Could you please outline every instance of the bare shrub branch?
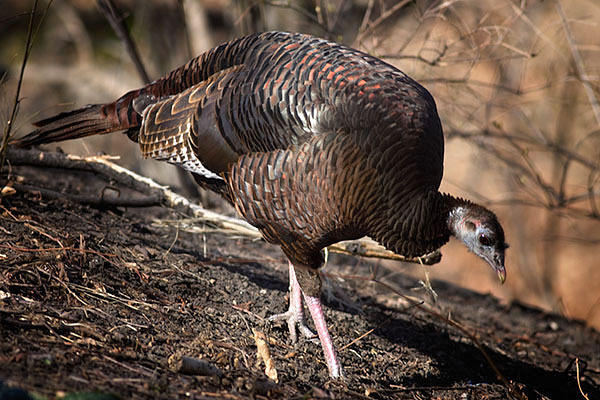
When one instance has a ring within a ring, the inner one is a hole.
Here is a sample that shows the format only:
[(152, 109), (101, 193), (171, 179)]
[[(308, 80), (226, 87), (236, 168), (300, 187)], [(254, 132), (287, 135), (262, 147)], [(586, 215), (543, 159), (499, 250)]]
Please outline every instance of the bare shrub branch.
[(27, 36), (24, 55), (19, 74), (15, 96), (10, 116), (6, 123), (4, 131), (2, 143), (0, 146), (0, 172), (3, 169), (6, 157), (6, 151), (11, 134), (14, 121), (17, 115), (20, 101), (20, 94), (26, 65), (29, 57), (33, 35), (34, 27), (34, 22), (37, 8), (38, 0), (35, 0), (30, 14), (29, 15), (29, 20), (27, 32)]

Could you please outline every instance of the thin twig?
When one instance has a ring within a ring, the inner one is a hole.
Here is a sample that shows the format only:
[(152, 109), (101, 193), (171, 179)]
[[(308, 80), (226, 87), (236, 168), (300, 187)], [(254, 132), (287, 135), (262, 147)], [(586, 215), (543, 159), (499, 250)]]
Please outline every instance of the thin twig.
[(313, 22), (325, 32), (329, 33), (327, 27), (320, 23), (316, 15), (315, 15), (303, 8), (295, 4), (290, 0), (277, 1), (273, 0), (264, 0), (264, 4), (269, 5), (275, 7), (288, 8), (299, 13)]
[(96, 251), (88, 249), (84, 249), (72, 247), (61, 247), (43, 248), (39, 248), (33, 249), (14, 246), (4, 245), (6, 244), (0, 244), (0, 248), (4, 248), (9, 249), (14, 251), (29, 252), (46, 252), (69, 251), (78, 252), (98, 255), (104, 257), (117, 257), (117, 254), (105, 253)]
[(353, 340), (340, 348), (339, 351), (341, 352), (347, 348), (361, 340), (365, 337), (371, 334), (377, 328), (373, 328)]
[(370, 20), (371, 15), (374, 5), (374, 0), (369, 0), (365, 13), (363, 17), (361, 25), (358, 32), (362, 32), (366, 30), (367, 25)]
[(140, 76), (144, 83), (150, 83), (150, 78), (141, 60), (137, 47), (133, 41), (125, 25), (122, 17), (118, 15), (118, 11), (113, 1), (114, 0), (98, 0), (98, 4), (112, 28), (120, 39), (125, 45), (126, 49)]
[(179, 231), (180, 233), (179, 225), (178, 223), (177, 228), (175, 234), (175, 236), (171, 244), (164, 254), (163, 255), (163, 260), (165, 260), (172, 249), (175, 245), (179, 237)]
[(345, 7), (346, 7), (346, 1), (348, 0), (341, 0), (337, 7), (336, 11), (328, 27), (329, 31), (333, 34), (333, 32), (334, 32), (340, 17), (343, 12)]
[(420, 386), (412, 387), (408, 388), (397, 385), (390, 384), (390, 388), (393, 390), (386, 390), (385, 393), (390, 393), (424, 391), (468, 391), (476, 388), (480, 384), (475, 384), (464, 386)]
[(25, 70), (30, 53), (33, 34), (34, 21), (37, 8), (38, 0), (35, 0), (31, 11), (28, 26), (26, 43), (24, 56), (22, 62), (16, 89), (10, 117), (6, 123), (3, 139), (0, 148), (0, 172), (3, 168), (6, 160), (6, 151), (10, 137), (14, 121), (17, 115), (20, 101), (20, 94)]
[(365, 30), (360, 32), (356, 40), (356, 42), (360, 44), (366, 36), (373, 32), (375, 29), (389, 18), (395, 13), (401, 9), (413, 0), (402, 0), (386, 11), (381, 14), (378, 18), (368, 25)]
[(590, 83), (589, 77), (586, 73), (582, 58), (577, 48), (577, 44), (575, 42), (563, 8), (559, 0), (555, 0), (555, 5), (561, 20), (569, 46), (576, 68), (593, 111), (597, 123), (600, 127), (600, 106), (594, 92), (594, 89)]
[(576, 368), (576, 372), (577, 384), (580, 392), (583, 397), (587, 400), (589, 400), (589, 397), (583, 392), (580, 381), (580, 375), (579, 362), (579, 358), (576, 358), (575, 361)]
[(120, 367), (137, 374), (142, 374), (147, 377), (154, 378), (154, 372), (145, 367), (133, 367), (119, 361), (113, 358), (106, 355), (102, 355), (104, 359), (113, 363)]
[(568, 159), (571, 159), (591, 170), (600, 172), (600, 163), (587, 159), (580, 154), (574, 152), (559, 144), (547, 139), (543, 139), (537, 140), (531, 137), (525, 136), (510, 135), (504, 132), (496, 133), (486, 129), (476, 132), (470, 132), (454, 130), (447, 130), (446, 134), (449, 138), (456, 136), (469, 140), (480, 137), (483, 138), (496, 138), (508, 140), (520, 141), (530, 145), (537, 145), (547, 149), (547, 150), (556, 152)]

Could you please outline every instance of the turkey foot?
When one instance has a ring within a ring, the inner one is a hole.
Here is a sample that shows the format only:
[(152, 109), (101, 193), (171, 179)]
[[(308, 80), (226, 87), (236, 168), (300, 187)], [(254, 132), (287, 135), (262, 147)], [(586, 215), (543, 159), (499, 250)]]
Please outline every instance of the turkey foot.
[(290, 298), (288, 311), (284, 313), (274, 315), (269, 317), (269, 321), (286, 321), (292, 343), (297, 343), (297, 333), (296, 328), (298, 328), (304, 337), (312, 341), (316, 340), (315, 335), (308, 326), (304, 315), (302, 293), (300, 286), (296, 278), (296, 277), (294, 268), (290, 261), (289, 266), (289, 282)]

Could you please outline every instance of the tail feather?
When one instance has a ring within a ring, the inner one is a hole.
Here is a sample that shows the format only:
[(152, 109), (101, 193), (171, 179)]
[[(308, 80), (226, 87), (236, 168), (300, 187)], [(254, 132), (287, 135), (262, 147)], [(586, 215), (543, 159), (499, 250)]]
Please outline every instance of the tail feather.
[(20, 147), (28, 147), (36, 145), (80, 138), (93, 135), (108, 133), (128, 128), (120, 125), (118, 118), (113, 117), (113, 113), (107, 112), (111, 107), (105, 105), (97, 104), (88, 106), (72, 111), (64, 112), (52, 117), (34, 123), (38, 128), (27, 135), (21, 138), (13, 140), (10, 144)]

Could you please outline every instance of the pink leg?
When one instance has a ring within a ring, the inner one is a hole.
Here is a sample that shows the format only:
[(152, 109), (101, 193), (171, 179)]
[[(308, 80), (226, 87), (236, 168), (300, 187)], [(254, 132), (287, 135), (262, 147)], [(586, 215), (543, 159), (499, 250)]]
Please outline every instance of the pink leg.
[(304, 299), (306, 303), (314, 323), (323, 349), (325, 358), (331, 378), (343, 378), (343, 371), (341, 365), (338, 361), (336, 351), (329, 333), (321, 306), (320, 298), (304, 295)]
[(304, 295), (300, 286), (297, 280), (294, 268), (291, 262), (289, 263), (290, 295), (290, 305), (288, 311), (282, 314), (278, 314), (270, 317), (269, 321), (278, 321), (283, 320), (287, 321), (290, 337), (293, 343), (297, 341), (296, 325), (305, 337), (310, 338), (314, 337), (314, 335), (307, 325), (304, 315), (302, 300), (303, 295), (308, 308), (316, 328), (324, 353), (329, 372), (332, 378), (343, 378), (343, 371), (337, 357), (334, 345), (328, 331), (321, 305), (321, 300), (317, 297)]

